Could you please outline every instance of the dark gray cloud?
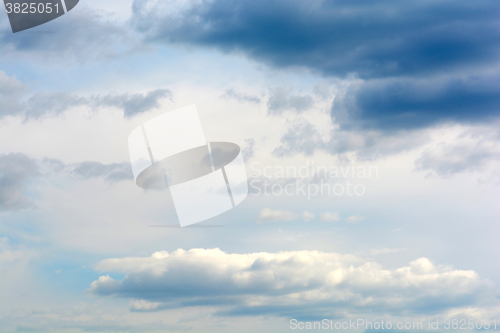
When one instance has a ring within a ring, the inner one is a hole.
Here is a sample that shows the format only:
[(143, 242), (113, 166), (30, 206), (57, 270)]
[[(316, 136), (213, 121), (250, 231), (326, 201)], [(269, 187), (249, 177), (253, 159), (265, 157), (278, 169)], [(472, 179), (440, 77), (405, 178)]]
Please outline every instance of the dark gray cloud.
[(332, 116), (345, 127), (352, 127), (377, 128), (386, 130), (420, 128), (437, 122), (452, 121), (468, 122), (480, 120), (490, 120), (500, 116), (500, 74), (486, 76), (469, 76), (465, 78), (443, 78), (413, 79), (405, 78), (399, 79), (371, 80), (354, 83), (336, 97), (332, 106)]
[(6, 155), (4, 154), (0, 155), (0, 211), (14, 211), (27, 208), (33, 205), (32, 201), (26, 193), (27, 189), (27, 183), (32, 179), (40, 175), (36, 162), (25, 155), (20, 153), (11, 153)]
[(235, 99), (241, 102), (261, 103), (259, 102), (261, 102), (260, 98), (256, 96), (243, 93), (238, 91), (234, 89), (228, 89), (219, 97), (229, 99)]
[(73, 107), (82, 106), (90, 107), (94, 109), (107, 106), (122, 109), (124, 113), (124, 117), (129, 118), (159, 107), (161, 99), (168, 99), (172, 102), (173, 96), (171, 91), (163, 88), (149, 91), (143, 94), (139, 93), (132, 93), (110, 94), (102, 96), (98, 95), (94, 95), (89, 97), (80, 96), (66, 92), (41, 93), (37, 93), (27, 96), (27, 87), (14, 77), (10, 77), (4, 72), (0, 70), (0, 119), (7, 116), (21, 116), (27, 119), (36, 119), (48, 116), (56, 116), (64, 112)]
[(271, 88), (269, 92), (269, 97), (267, 105), (268, 107), (268, 112), (271, 114), (280, 114), (286, 110), (293, 110), (297, 112), (301, 112), (307, 110), (312, 106), (314, 102), (311, 96), (307, 95), (300, 95), (294, 94), (292, 88), (282, 87), (278, 87), (274, 88)]
[(132, 311), (157, 311), (162, 309), (195, 306), (212, 306), (219, 310), (217, 314), (226, 316), (257, 315), (272, 315), (296, 318), (328, 318), (347, 311), (352, 314), (372, 313), (381, 314), (389, 312), (395, 315), (411, 315), (432, 312), (434, 316), (454, 308), (467, 308), (487, 301), (497, 303), (491, 293), (493, 289), (489, 282), (481, 279), (475, 272), (458, 270), (448, 267), (436, 265), (426, 258), (420, 258), (399, 269), (385, 269), (376, 262), (367, 262), (356, 256), (308, 251), (269, 253), (228, 254), (218, 249), (194, 249), (186, 251), (180, 249), (171, 253), (164, 251), (154, 253), (151, 257), (140, 257), (104, 260), (95, 265), (98, 271), (125, 274), (124, 278), (119, 281), (105, 274), (92, 283), (90, 290), (93, 294), (101, 296), (116, 296), (132, 299)]
[(130, 163), (128, 162), (117, 163), (107, 164), (103, 164), (99, 162), (91, 161), (86, 161), (80, 163), (73, 167), (72, 173), (81, 179), (99, 178), (103, 178), (109, 182), (115, 182), (125, 180), (134, 180), (133, 175)]
[[(334, 105), (332, 115), (337, 119), (344, 118), (343, 126), (363, 126), (393, 130), (421, 127), (445, 120), (469, 121), (474, 120), (486, 121), (499, 115), (500, 83), (497, 76), (485, 76), (480, 73), (497, 71), (500, 57), (500, 31), (498, 27), (500, 15), (500, 2), (494, 0), (468, 1), (464, 0), (451, 2), (446, 0), (412, 2), (389, 0), (378, 1), (314, 0), (305, 2), (300, 0), (259, 2), (248, 0), (220, 0), (186, 3), (174, 8), (157, 0), (141, 1), (135, 0), (133, 6), (133, 24), (148, 42), (160, 43), (173, 41), (207, 47), (214, 47), (226, 52), (242, 52), (250, 57), (277, 67), (303, 66), (327, 76), (343, 77), (349, 74), (364, 80), (364, 84), (352, 86)], [(304, 110), (311, 102), (307, 96), (287, 97), (285, 93), (277, 91), (271, 95), (268, 105), (271, 113), (287, 109)], [(436, 79), (444, 74), (449, 80)]]
[(136, 0), (133, 5), (133, 21), (138, 31), (142, 32), (149, 40), (160, 42), (176, 41), (204, 46), (213, 46), (225, 51), (242, 51), (254, 58), (281, 67), (296, 65), (309, 67), (328, 75), (343, 75), (353, 72), (364, 78), (409, 75), (422, 75), (454, 68), (498, 63), (500, 32), (498, 28), (500, 5), (497, 1), (458, 1), (450, 2), (445, 0), (410, 2), (387, 0), (374, 2), (366, 0), (351, 1), (345, 0), (332, 1), (314, 0), (305, 2), (300, 0), (259, 2), (250, 0), (222, 0), (195, 2), (191, 5), (171, 7), (159, 0), (140, 1)]

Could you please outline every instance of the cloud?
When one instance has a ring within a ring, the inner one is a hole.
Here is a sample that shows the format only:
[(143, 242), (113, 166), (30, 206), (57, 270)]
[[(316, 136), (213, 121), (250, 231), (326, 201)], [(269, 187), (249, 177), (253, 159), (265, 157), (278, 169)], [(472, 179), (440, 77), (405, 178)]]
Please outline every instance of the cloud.
[(265, 208), (260, 211), (258, 218), (258, 223), (278, 221), (293, 221), (297, 220), (301, 218), (306, 222), (308, 222), (316, 217), (316, 215), (308, 211), (304, 211), (301, 215), (297, 215), (289, 211), (277, 210), (273, 210), (269, 208)]
[(99, 162), (93, 161), (86, 161), (79, 163), (73, 167), (72, 173), (81, 179), (86, 179), (102, 177), (109, 182), (115, 182), (123, 180), (134, 180), (131, 167), (130, 162), (115, 163), (109, 164), (103, 164)]
[(10, 246), (10, 241), (8, 237), (0, 237), (0, 264), (19, 261), (20, 260), (26, 257), (26, 253), (20, 250), (13, 249), (11, 245)]
[(411, 3), (395, 1), (370, 2), (332, 1), (313, 0), (306, 3), (298, 0), (285, 2), (273, 1), (265, 3), (235, 0), (194, 1), (181, 5), (175, 4), (169, 5), (157, 0), (144, 1), (134, 1), (132, 19), (137, 29), (149, 40), (168, 43), (172, 41), (217, 48), (223, 51), (242, 51), (251, 57), (278, 67), (305, 66), (329, 75), (344, 75), (354, 72), (361, 77), (382, 77), (408, 75), (425, 75), (429, 73), (481, 64), (486, 67), (498, 61), (499, 47), (497, 42), (499, 35), (497, 28), (499, 5), (494, 1), (484, 1), (479, 6), (466, 1), (458, 1), (451, 4), (443, 0), (430, 2)]
[(0, 211), (15, 211), (32, 207), (33, 201), (29, 194), (29, 184), (35, 178), (48, 175), (47, 171), (59, 173), (69, 172), (78, 179), (85, 180), (93, 178), (102, 178), (107, 182), (112, 183), (127, 180), (133, 180), (133, 176), (130, 163), (128, 162), (105, 164), (94, 161), (86, 161), (74, 164), (66, 164), (59, 160), (55, 159), (45, 159), (37, 161), (21, 153), (12, 153), (8, 154), (0, 154)]
[(35, 93), (29, 96), (26, 93), (27, 87), (14, 77), (10, 77), (4, 72), (0, 70), (0, 101), (1, 105), (0, 114), (0, 119), (6, 116), (21, 116), (27, 119), (36, 119), (49, 116), (56, 116), (74, 107), (81, 106), (85, 106), (94, 109), (101, 107), (114, 107), (123, 110), (125, 118), (130, 118), (134, 116), (151, 110), (160, 107), (160, 101), (163, 99), (173, 100), (173, 95), (170, 90), (163, 88), (152, 90), (145, 93), (128, 93), (100, 95), (80, 96), (66, 92), (39, 93)]
[(4, 58), (23, 58), (27, 60), (34, 59), (38, 61), (44, 61), (46, 65), (53, 66), (55, 70), (57, 64), (66, 63), (81, 63), (104, 58), (115, 58), (119, 55), (129, 54), (143, 49), (136, 37), (127, 30), (125, 26), (106, 20), (107, 16), (101, 16), (91, 9), (85, 6), (80, 6), (68, 14), (40, 26), (21, 32), (0, 34), (0, 49)]
[(304, 221), (307, 222), (308, 222), (316, 217), (316, 215), (307, 211), (304, 211), (302, 215)]
[(14, 115), (18, 113), (23, 108), (20, 104), (20, 99), (27, 88), (28, 87), (16, 78), (8, 76), (4, 71), (0, 70), (0, 118), (10, 115)]
[[(260, 3), (248, 0), (190, 1), (181, 5), (154, 0), (134, 1), (132, 22), (147, 43), (182, 43), (204, 47), (214, 47), (224, 52), (238, 52), (277, 68), (306, 67), (326, 76), (356, 78), (362, 81), (337, 98), (332, 109), (332, 114), (338, 121), (341, 115), (351, 120), (344, 126), (365, 126), (387, 130), (421, 127), (447, 120), (466, 121), (484, 121), (496, 116), (500, 98), (498, 68), (500, 56), (498, 21), (500, 6), (495, 0), (484, 1), (478, 6), (464, 0), (451, 3), (445, 0), (413, 3), (387, 0), (380, 2), (325, 1), (317, 0), (305, 2), (298, 0)], [(271, 90), (268, 104), (269, 114), (278, 114), (286, 110), (304, 111), (313, 104), (310, 96), (293, 95), (285, 87)]]
[(360, 222), (365, 220), (366, 218), (360, 215), (361, 214), (357, 214), (355, 215), (349, 216), (346, 220), (351, 223), (355, 223)]
[(19, 110), (18, 114), (22, 115), (27, 119), (37, 119), (46, 116), (56, 116), (74, 107), (84, 105), (88, 105), (88, 101), (86, 98), (77, 96), (66, 92), (56, 92), (52, 93), (36, 93), (27, 99), (26, 103), (20, 102), (23, 108)]
[(313, 125), (307, 121), (300, 120), (292, 123), (286, 133), (281, 137), (281, 145), (273, 150), (272, 154), (275, 156), (280, 157), (292, 155), (298, 153), (303, 153), (306, 155), (311, 155), (314, 151), (322, 149), (327, 149), (327, 144)]
[(419, 128), (431, 125), (438, 122), (453, 121), (467, 122), (492, 119), (498, 117), (498, 107), (500, 103), (500, 73), (493, 75), (470, 75), (465, 77), (423, 78), (403, 78), (379, 80), (358, 81), (351, 84), (345, 91), (341, 91), (335, 99), (332, 106), (332, 115), (339, 123), (348, 128), (353, 126), (376, 128), (386, 130)]
[(484, 171), (489, 168), (496, 169), (500, 160), (500, 147), (498, 143), (500, 134), (496, 129), (492, 131), (488, 129), (484, 129), (477, 130), (469, 129), (463, 132), (457, 137), (453, 137), (453, 139), (444, 141), (425, 149), (415, 163), (417, 170), (429, 170), (434, 171), (439, 175), (445, 177), (459, 173), (468, 172)]
[(287, 211), (275, 210), (273, 212), (273, 210), (269, 208), (265, 208), (260, 211), (260, 212), (258, 216), (258, 220), (261, 224), (262, 222), (279, 221), (290, 221), (297, 220), (298, 216), (291, 212)]
[(341, 220), (338, 213), (324, 212), (326, 213), (321, 214), (320, 219), (321, 222), (337, 222)]
[(292, 156), (296, 154), (312, 155), (316, 152), (321, 151), (333, 154), (342, 154), (350, 152), (356, 152), (358, 156), (363, 159), (372, 159), (384, 156), (398, 154), (421, 146), (431, 141), (428, 131), (425, 129), (403, 130), (386, 132), (377, 130), (364, 130), (352, 129), (346, 130), (337, 128), (331, 129), (327, 136), (322, 135), (317, 127), (304, 119), (299, 119), (289, 123), (288, 128), (280, 140), (280, 145), (273, 150), (272, 154), (277, 157), (281, 157)]
[(301, 112), (307, 110), (312, 106), (314, 102), (311, 96), (307, 95), (295, 95), (291, 88), (281, 87), (271, 88), (267, 106), (270, 114), (280, 114), (284, 111), (289, 110), (293, 110), (297, 112)]
[(370, 254), (373, 255), (388, 254), (392, 253), (396, 253), (408, 250), (405, 248), (375, 248), (370, 250)]
[(259, 102), (261, 102), (260, 98), (256, 96), (247, 94), (237, 91), (234, 89), (228, 89), (219, 97), (227, 99), (235, 99), (241, 102), (261, 103)]
[(26, 192), (29, 181), (36, 177), (40, 176), (36, 162), (25, 155), (20, 153), (11, 153), (6, 155), (4, 154), (0, 155), (0, 211), (14, 211), (31, 207), (33, 203)]
[(158, 89), (147, 92), (146, 94), (135, 93), (133, 94), (128, 93), (113, 95), (110, 94), (102, 97), (98, 96), (92, 98), (92, 104), (98, 106), (110, 106), (123, 109), (125, 118), (129, 118), (135, 115), (146, 112), (152, 109), (160, 107), (159, 100), (166, 98), (172, 101), (173, 97), (172, 93), (167, 89)]
[(496, 305), (494, 287), (487, 281), (480, 278), (476, 272), (455, 269), (449, 266), (436, 265), (426, 258), (421, 258), (397, 269), (385, 269), (376, 262), (366, 261), (356, 256), (312, 251), (301, 251), (270, 253), (265, 252), (240, 254), (230, 254), (217, 249), (194, 249), (187, 251), (180, 249), (171, 253), (164, 251), (154, 253), (151, 257), (135, 257), (108, 259), (99, 262), (95, 267), (96, 271), (126, 274), (120, 281), (104, 274), (90, 285), (90, 292), (95, 295), (121, 297), (131, 299), (134, 310), (155, 311), (160, 309), (196, 306), (214, 306), (218, 315), (272, 315), (306, 319), (313, 318), (332, 318), (338, 315), (385, 314), (390, 310), (393, 314), (416, 315), (431, 311), (435, 316), (451, 309), (455, 310), (476, 306)]
[(253, 157), (254, 155), (255, 147), (255, 140), (251, 138), (252, 139), (245, 139), (245, 144), (243, 148), (242, 149), (242, 154), (244, 158), (245, 161), (247, 161)]

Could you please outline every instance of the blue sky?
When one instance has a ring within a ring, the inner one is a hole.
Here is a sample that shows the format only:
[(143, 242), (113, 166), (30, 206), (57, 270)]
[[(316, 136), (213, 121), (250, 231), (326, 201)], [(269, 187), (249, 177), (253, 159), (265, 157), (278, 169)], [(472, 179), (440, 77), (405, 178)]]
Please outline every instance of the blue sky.
[[(417, 2), (373, 1), (112, 1), (82, 0), (72, 11), (49, 23), (12, 35), (5, 10), (0, 10), (0, 332), (75, 332), (281, 332), (290, 331), (290, 318), (301, 321), (365, 319), (391, 321), (500, 320), (498, 251), (500, 182), (500, 129), (499, 4), (495, 1), (421, 1)], [(234, 209), (201, 224), (223, 226), (216, 228), (164, 228), (151, 226), (179, 224), (169, 191), (145, 191), (134, 184), (126, 141), (131, 130), (159, 114), (195, 103), (208, 141), (236, 142), (243, 150), (252, 193)], [(342, 189), (342, 195), (317, 191), (323, 184)], [(311, 170), (325, 167), (329, 174), (312, 176)], [(281, 170), (309, 170), (305, 177)], [(369, 177), (357, 172), (375, 170)], [(293, 194), (278, 193), (287, 187)]]

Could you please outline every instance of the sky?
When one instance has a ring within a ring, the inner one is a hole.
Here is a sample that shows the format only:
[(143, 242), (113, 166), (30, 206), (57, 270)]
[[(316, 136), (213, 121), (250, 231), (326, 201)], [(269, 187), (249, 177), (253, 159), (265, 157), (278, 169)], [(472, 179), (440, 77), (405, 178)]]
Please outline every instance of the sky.
[[(0, 8), (0, 332), (289, 332), (297, 322), (364, 320), (407, 323), (462, 320), (485, 323), (496, 319), (500, 330), (500, 209), (500, 3), (496, 1), (357, 1), (141, 0), (82, 0), (69, 13), (38, 27), (12, 34), (5, 8)], [(170, 191), (144, 190), (135, 184), (129, 159), (128, 136), (132, 130), (153, 117), (195, 103), (207, 141), (233, 142), (242, 147), (250, 193), (237, 207), (193, 227), (176, 228), (179, 224)], [(374, 331), (362, 325), (348, 331)]]

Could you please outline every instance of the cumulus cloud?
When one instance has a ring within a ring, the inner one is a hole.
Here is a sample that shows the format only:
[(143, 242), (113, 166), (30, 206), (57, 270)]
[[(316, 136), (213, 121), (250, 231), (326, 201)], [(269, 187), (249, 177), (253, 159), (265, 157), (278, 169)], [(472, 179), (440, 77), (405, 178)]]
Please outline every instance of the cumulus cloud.
[(321, 222), (337, 222), (341, 220), (341, 219), (338, 213), (324, 212), (326, 213), (321, 214), (320, 219)]
[(34, 204), (27, 193), (27, 184), (34, 178), (40, 175), (36, 162), (25, 155), (20, 153), (11, 153), (6, 155), (4, 154), (0, 155), (0, 211), (14, 211), (30, 207)]
[(120, 281), (105, 274), (90, 285), (90, 292), (95, 295), (130, 298), (133, 303), (132, 309), (143, 311), (153, 311), (173, 307), (212, 306), (218, 308), (218, 315), (272, 315), (306, 319), (317, 318), (332, 318), (338, 315), (372, 313), (384, 314), (388, 311), (408, 315), (432, 311), (434, 315), (453, 309), (459, 309), (488, 304), (496, 304), (494, 287), (487, 281), (480, 278), (476, 272), (455, 269), (449, 266), (436, 265), (426, 258), (420, 258), (398, 269), (386, 269), (376, 262), (367, 262), (357, 256), (313, 251), (295, 251), (291, 252), (230, 254), (217, 249), (194, 249), (187, 251), (180, 249), (171, 253), (164, 251), (154, 253), (151, 257), (136, 257), (108, 259), (99, 262), (95, 267), (96, 271), (126, 274)]

